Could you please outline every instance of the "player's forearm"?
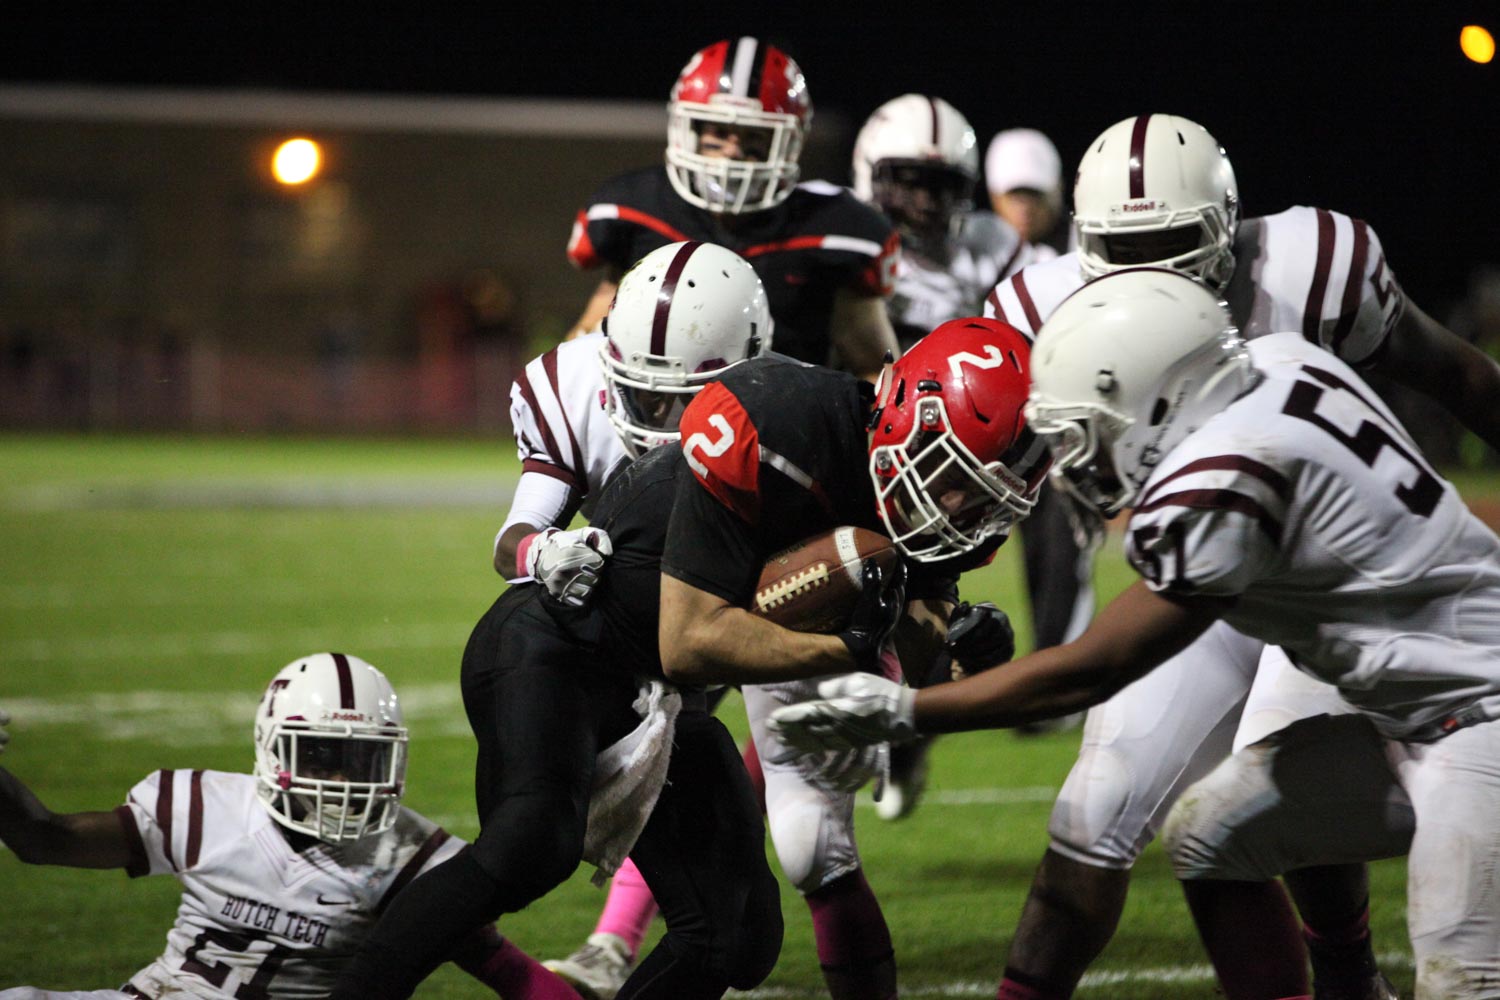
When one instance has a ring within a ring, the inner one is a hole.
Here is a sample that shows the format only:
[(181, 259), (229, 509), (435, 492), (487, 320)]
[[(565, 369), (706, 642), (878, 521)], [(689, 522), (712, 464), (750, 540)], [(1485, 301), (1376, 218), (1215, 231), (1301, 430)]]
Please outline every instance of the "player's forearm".
[(107, 868), (126, 867), (130, 861), (130, 848), (118, 818), (111, 812), (94, 812), (59, 815), (48, 809), (25, 784), (4, 768), (0, 768), (0, 838), (24, 863), (61, 865), (86, 868)]
[(724, 605), (695, 618), (670, 620), (664, 602), (660, 643), (664, 673), (673, 682), (698, 685), (713, 684), (766, 683), (848, 672), (857, 667), (845, 644), (837, 636), (790, 631), (737, 607)]
[(918, 731), (933, 733), (1011, 727), (1033, 721), (1073, 714), (1110, 698), (1123, 684), (1110, 668), (1084, 663), (1065, 645), (1042, 650), (998, 668), (958, 682), (933, 686), (916, 692), (915, 720)]
[(529, 524), (515, 523), (504, 529), (497, 538), (493, 558), (493, 565), (496, 572), (509, 581), (525, 574), (519, 572), (517, 565), (517, 557), (519, 546), (522, 540), (539, 529)]
[(0, 840), (13, 850), (19, 859), (27, 863), (46, 863), (42, 855), (50, 837), (55, 835), (54, 816), (26, 785), (4, 768), (0, 768)]

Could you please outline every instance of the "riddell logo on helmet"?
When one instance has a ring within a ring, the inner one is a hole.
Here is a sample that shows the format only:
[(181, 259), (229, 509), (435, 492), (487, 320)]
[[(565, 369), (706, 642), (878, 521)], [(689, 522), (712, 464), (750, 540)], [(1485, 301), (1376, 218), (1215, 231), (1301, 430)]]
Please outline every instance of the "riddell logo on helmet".
[(1132, 213), (1152, 211), (1156, 211), (1165, 206), (1154, 200), (1150, 201), (1134, 202), (1127, 203), (1121, 207), (1121, 211), (1125, 213)]
[(368, 717), (365, 713), (348, 711), (339, 711), (326, 713), (325, 718), (331, 721), (356, 721), (360, 722), (367, 721)]

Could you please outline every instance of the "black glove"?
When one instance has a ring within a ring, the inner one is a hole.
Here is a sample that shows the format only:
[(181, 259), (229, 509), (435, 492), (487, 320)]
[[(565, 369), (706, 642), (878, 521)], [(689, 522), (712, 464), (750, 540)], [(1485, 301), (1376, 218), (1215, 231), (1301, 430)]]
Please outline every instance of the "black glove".
[(950, 615), (945, 649), (965, 676), (976, 674), (1010, 660), (1015, 654), (1015, 638), (1013, 628), (1007, 614), (992, 603), (984, 602), (974, 605), (962, 601)]
[(853, 656), (858, 670), (870, 673), (881, 673), (879, 659), (881, 647), (894, 628), (905, 608), (904, 592), (906, 575), (904, 562), (898, 559), (891, 570), (883, 572), (875, 559), (866, 559), (862, 565), (861, 592), (848, 624), (838, 635)]

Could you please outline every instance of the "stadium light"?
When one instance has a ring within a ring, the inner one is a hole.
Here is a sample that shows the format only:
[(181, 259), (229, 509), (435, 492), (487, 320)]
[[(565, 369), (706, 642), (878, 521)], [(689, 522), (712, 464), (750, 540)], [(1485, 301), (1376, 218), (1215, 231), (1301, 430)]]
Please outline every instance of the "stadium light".
[(276, 180), (283, 185), (292, 186), (304, 184), (318, 174), (322, 161), (322, 150), (316, 142), (305, 138), (295, 138), (283, 142), (277, 148), (272, 159), (272, 173)]
[(1462, 28), (1460, 39), (1460, 47), (1465, 56), (1475, 63), (1485, 64), (1491, 62), (1495, 53), (1495, 41), (1490, 31), (1479, 25), (1469, 25)]

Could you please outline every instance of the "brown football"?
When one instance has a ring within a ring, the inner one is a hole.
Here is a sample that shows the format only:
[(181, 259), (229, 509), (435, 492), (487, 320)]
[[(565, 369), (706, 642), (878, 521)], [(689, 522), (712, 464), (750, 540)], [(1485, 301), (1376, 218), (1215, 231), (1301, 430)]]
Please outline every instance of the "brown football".
[(874, 558), (888, 571), (899, 556), (889, 539), (876, 532), (853, 526), (843, 526), (810, 537), (766, 559), (750, 610), (784, 627), (801, 632), (835, 632), (845, 626), (860, 593), (862, 564), (866, 558)]

